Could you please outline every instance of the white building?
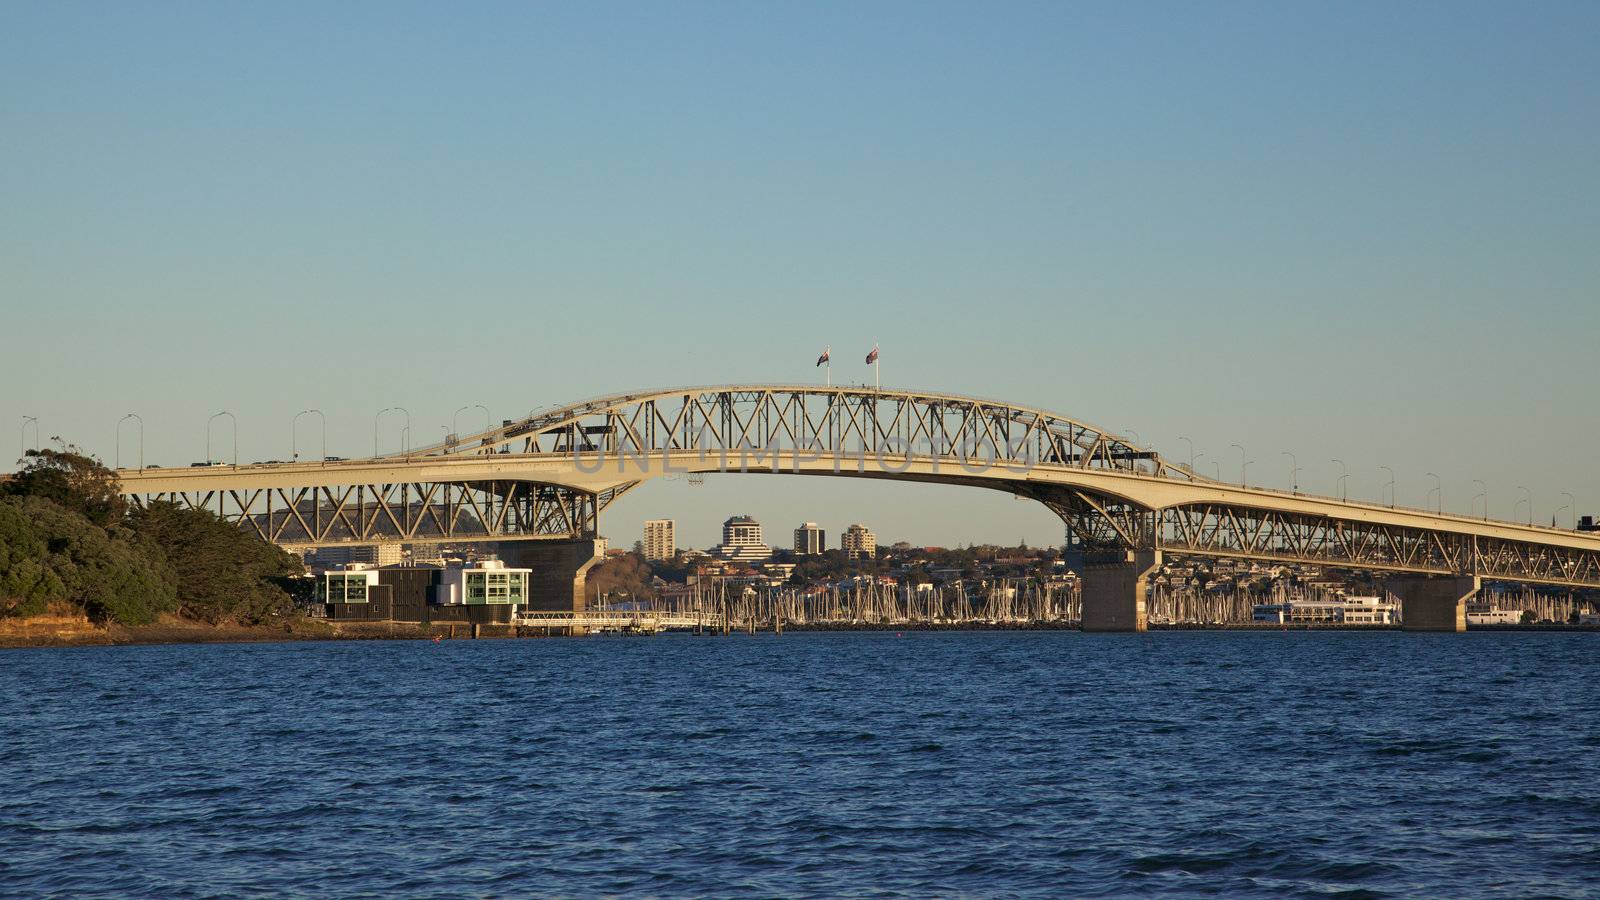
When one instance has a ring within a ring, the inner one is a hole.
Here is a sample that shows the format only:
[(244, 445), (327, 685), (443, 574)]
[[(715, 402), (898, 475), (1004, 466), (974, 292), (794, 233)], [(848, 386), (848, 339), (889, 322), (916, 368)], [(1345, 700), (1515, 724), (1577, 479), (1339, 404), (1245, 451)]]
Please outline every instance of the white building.
[(503, 604), (524, 605), (528, 597), (528, 585), (531, 569), (506, 567), (501, 560), (487, 559), (448, 567), (441, 573), (435, 600), (442, 605), (470, 605)]
[(1392, 625), (1395, 620), (1396, 605), (1382, 600), (1378, 597), (1352, 597), (1334, 600), (1293, 600), (1272, 604), (1256, 604), (1253, 608), (1252, 620), (1257, 623), (1296, 624)]
[(841, 538), (841, 547), (850, 558), (874, 558), (876, 554), (876, 539), (874, 533), (864, 525), (857, 523), (849, 526)]
[(723, 541), (714, 551), (716, 555), (731, 561), (752, 562), (763, 560), (771, 556), (771, 548), (764, 543), (761, 525), (749, 515), (739, 515), (727, 519), (723, 526)]
[(647, 560), (657, 561), (671, 559), (676, 555), (675, 521), (670, 519), (645, 520), (643, 540), (644, 555)]
[(794, 530), (794, 543), (793, 548), (796, 553), (802, 555), (817, 555), (823, 553), (826, 548), (825, 531), (815, 522), (806, 522)]

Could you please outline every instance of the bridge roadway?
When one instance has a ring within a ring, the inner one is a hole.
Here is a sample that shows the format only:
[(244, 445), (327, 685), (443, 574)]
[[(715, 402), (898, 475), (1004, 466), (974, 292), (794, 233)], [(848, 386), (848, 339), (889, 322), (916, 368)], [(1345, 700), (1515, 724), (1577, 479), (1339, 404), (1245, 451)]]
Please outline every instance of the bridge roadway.
[(373, 459), (119, 471), (124, 491), (142, 502), (160, 498), (210, 508), (282, 544), (305, 546), (382, 541), (593, 540), (603, 506), (645, 480), (713, 472), (786, 473), (961, 484), (1003, 491), (1044, 503), (1066, 521), (1075, 565), (1083, 576), (1086, 629), (1142, 631), (1148, 577), (1167, 552), (1391, 572), (1390, 588), (1402, 598), (1408, 628), (1464, 629), (1464, 602), (1485, 580), (1600, 588), (1600, 535), (1218, 482), (1096, 427), (1043, 410), (956, 395), (843, 387), (752, 385), (676, 389), (615, 395), (538, 413), (462, 440)]

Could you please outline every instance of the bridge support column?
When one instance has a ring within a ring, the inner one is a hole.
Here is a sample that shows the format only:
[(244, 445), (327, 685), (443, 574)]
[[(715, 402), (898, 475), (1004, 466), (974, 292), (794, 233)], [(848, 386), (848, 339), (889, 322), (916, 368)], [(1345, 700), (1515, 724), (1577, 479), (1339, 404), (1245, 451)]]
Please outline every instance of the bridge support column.
[(1481, 579), (1475, 576), (1400, 576), (1389, 579), (1387, 589), (1400, 598), (1403, 629), (1409, 631), (1433, 631), (1462, 632), (1466, 630), (1465, 612), (1467, 602), (1481, 588)]
[(1161, 551), (1129, 551), (1123, 561), (1103, 564), (1084, 564), (1077, 568), (1082, 605), (1081, 626), (1084, 632), (1144, 632), (1147, 628), (1147, 605), (1148, 577), (1161, 563)]
[(601, 559), (600, 542), (594, 538), (573, 540), (501, 542), (498, 549), (499, 555), (509, 566), (531, 568), (527, 609), (541, 611), (582, 611), (586, 608), (585, 591), (587, 571)]

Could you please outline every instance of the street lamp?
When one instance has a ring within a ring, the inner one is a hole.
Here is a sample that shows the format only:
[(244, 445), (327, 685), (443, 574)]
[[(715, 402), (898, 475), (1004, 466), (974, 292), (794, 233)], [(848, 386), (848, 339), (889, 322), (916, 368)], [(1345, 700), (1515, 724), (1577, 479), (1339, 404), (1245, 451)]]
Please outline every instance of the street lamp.
[(1347, 492), (1345, 486), (1345, 481), (1348, 477), (1348, 467), (1341, 459), (1333, 459), (1330, 461), (1341, 465), (1342, 474), (1336, 482), (1336, 491), (1339, 495), (1341, 500), (1347, 500)]
[(38, 417), (34, 416), (23, 416), (20, 432), (20, 437), (19, 460), (27, 455), (28, 444), (26, 438), (28, 425), (31, 423), (34, 429), (34, 447), (37, 448), (39, 434)]
[(1229, 446), (1240, 449), (1241, 459), (1241, 487), (1247, 487), (1247, 467), (1250, 463), (1246, 459), (1246, 454), (1245, 449), (1240, 443), (1234, 443)]
[(1183, 440), (1188, 444), (1189, 450), (1189, 467), (1192, 473), (1194, 467), (1194, 463), (1197, 458), (1194, 447), (1193, 441), (1189, 438), (1185, 436), (1179, 436), (1179, 440)]
[(1426, 475), (1435, 479), (1435, 486), (1429, 493), (1430, 495), (1436, 493), (1438, 497), (1438, 505), (1436, 509), (1437, 513), (1442, 514), (1442, 481), (1438, 475), (1427, 471)]
[(292, 419), (291, 428), (292, 460), (298, 460), (297, 425), (299, 417), (314, 414), (318, 416), (321, 424), (321, 459), (325, 461), (327, 456), (326, 449), (326, 422), (325, 415), (318, 409), (308, 409), (298, 412)]
[(1575, 497), (1570, 493), (1566, 492), (1562, 492), (1562, 496), (1567, 497), (1568, 503), (1562, 508), (1571, 510), (1573, 523), (1572, 528), (1576, 531), (1576, 516), (1577, 518)]
[(1515, 512), (1516, 506), (1520, 506), (1525, 501), (1528, 507), (1528, 523), (1531, 527), (1533, 514), (1531, 490), (1518, 484), (1517, 489), (1523, 492), (1525, 496), (1523, 499), (1518, 501), (1514, 508), (1513, 514), (1515, 517)]
[(389, 412), (399, 412), (405, 416), (405, 425), (402, 431), (402, 454), (407, 449), (404, 443), (404, 435), (409, 434), (410, 422), (409, 412), (405, 408), (396, 406), (383, 409), (378, 412), (374, 419), (374, 426), (373, 457), (378, 457), (378, 425), (383, 415)]
[(211, 427), (215, 419), (224, 416), (229, 417), (232, 427), (232, 465), (237, 468), (237, 420), (233, 413), (226, 411), (219, 411), (207, 419), (207, 440), (206, 461), (208, 465), (212, 463), (211, 446)]
[(1394, 470), (1387, 466), (1379, 466), (1380, 469), (1388, 472), (1390, 477), (1386, 486), (1388, 489), (1391, 509), (1396, 505), (1395, 494), (1396, 496), (1396, 482)]
[(120, 436), (123, 422), (131, 418), (137, 421), (139, 428), (139, 469), (143, 470), (143, 442), (144, 432), (142, 418), (134, 413), (129, 413), (117, 422), (116, 439), (116, 468), (120, 469)]
[(1480, 487), (1480, 492), (1473, 497), (1473, 502), (1472, 511), (1476, 512), (1476, 504), (1478, 499), (1483, 499), (1483, 518), (1486, 522), (1488, 518), (1487, 505), (1487, 487), (1485, 482), (1474, 478), (1472, 482)]
[(1214, 458), (1213, 460), (1214, 472), (1214, 481), (1220, 482), (1220, 461)]
[(1138, 432), (1130, 428), (1126, 428), (1125, 431), (1133, 437), (1136, 445), (1142, 446), (1143, 444), (1142, 440), (1139, 435)]
[(1289, 457), (1291, 461), (1291, 471), (1292, 493), (1298, 494), (1298, 483), (1297, 476), (1300, 468), (1297, 464), (1297, 460), (1294, 454), (1290, 451), (1281, 451), (1281, 455), (1285, 455)]
[(461, 412), (470, 409), (478, 409), (483, 411), (485, 415), (485, 432), (489, 431), (492, 426), (492, 418), (488, 409), (483, 404), (475, 404), (461, 407), (454, 412), (452, 419), (451, 433), (459, 437), (459, 430), (457, 426), (457, 418)]

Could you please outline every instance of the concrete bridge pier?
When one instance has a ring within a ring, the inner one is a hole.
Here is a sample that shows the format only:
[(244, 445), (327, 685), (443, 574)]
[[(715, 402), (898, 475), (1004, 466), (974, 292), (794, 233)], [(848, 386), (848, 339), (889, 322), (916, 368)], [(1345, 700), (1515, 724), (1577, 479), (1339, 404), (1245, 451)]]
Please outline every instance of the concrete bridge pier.
[(498, 554), (509, 566), (531, 568), (528, 608), (537, 611), (582, 611), (586, 608), (585, 593), (587, 571), (601, 559), (601, 544), (596, 538), (565, 540), (500, 542)]
[(1081, 626), (1084, 632), (1144, 632), (1147, 628), (1148, 577), (1161, 563), (1161, 551), (1127, 551), (1124, 560), (1096, 564), (1084, 563), (1074, 569), (1078, 572), (1082, 605)]
[(1481, 588), (1481, 579), (1476, 575), (1434, 577), (1424, 576), (1396, 576), (1387, 581), (1387, 589), (1400, 598), (1403, 629), (1409, 631), (1431, 631), (1464, 632), (1466, 628), (1466, 604)]

